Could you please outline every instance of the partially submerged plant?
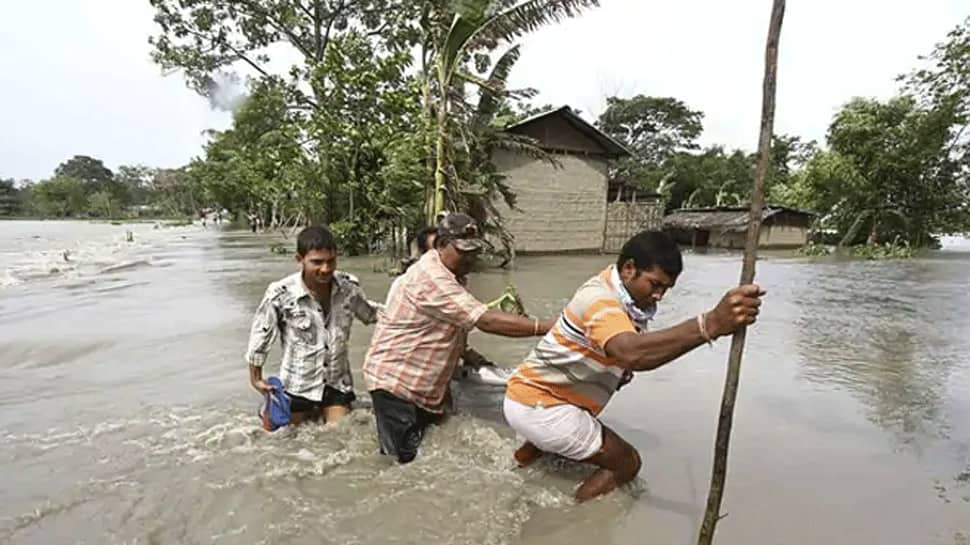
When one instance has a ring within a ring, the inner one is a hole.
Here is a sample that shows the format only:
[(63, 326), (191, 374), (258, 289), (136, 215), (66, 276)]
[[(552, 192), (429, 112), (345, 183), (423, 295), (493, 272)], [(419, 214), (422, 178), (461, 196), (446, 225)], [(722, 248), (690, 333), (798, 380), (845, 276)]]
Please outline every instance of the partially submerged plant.
[(497, 309), (509, 313), (527, 316), (524, 305), (515, 287), (511, 284), (506, 287), (501, 296), (487, 304), (490, 309)]

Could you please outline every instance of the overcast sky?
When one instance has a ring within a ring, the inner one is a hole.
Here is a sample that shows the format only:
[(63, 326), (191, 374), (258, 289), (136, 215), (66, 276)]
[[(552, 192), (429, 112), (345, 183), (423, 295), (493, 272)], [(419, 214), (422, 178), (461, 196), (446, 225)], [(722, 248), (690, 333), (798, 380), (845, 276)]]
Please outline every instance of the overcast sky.
[[(5, 2), (0, 24), (0, 178), (45, 178), (63, 160), (78, 153), (100, 158), (110, 167), (138, 163), (160, 167), (179, 167), (200, 152), (204, 129), (227, 127), (229, 114), (211, 110), (207, 101), (188, 90), (179, 75), (164, 77), (149, 57), (147, 37), (155, 31), (148, 0), (45, 0), (34, 2)], [(757, 141), (764, 42), (771, 0), (683, 0), (666, 3), (644, 0), (601, 0), (601, 7), (558, 26), (545, 28), (525, 40), (523, 55), (512, 76), (513, 85), (538, 88), (537, 103), (570, 104), (591, 121), (602, 111), (605, 96), (643, 94), (676, 97), (705, 113), (703, 143), (753, 149)], [(834, 111), (852, 96), (888, 97), (896, 90), (895, 76), (908, 70), (970, 12), (967, 0), (789, 0), (781, 42), (776, 130), (821, 141)]]

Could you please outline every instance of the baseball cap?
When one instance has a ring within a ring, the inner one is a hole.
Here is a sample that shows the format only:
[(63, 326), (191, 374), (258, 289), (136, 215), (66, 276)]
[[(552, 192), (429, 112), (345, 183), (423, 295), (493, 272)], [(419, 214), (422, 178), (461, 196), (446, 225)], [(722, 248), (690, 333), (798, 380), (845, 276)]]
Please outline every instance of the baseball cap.
[(465, 252), (480, 251), (484, 246), (478, 226), (473, 218), (463, 213), (449, 213), (440, 220), (437, 227), (439, 237), (443, 237), (452, 240), (457, 249)]

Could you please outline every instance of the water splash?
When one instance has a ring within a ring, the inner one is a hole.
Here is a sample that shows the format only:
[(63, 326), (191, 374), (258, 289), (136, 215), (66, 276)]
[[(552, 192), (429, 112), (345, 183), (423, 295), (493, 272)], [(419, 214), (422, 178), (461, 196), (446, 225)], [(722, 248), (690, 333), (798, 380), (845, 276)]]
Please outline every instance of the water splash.
[[(37, 459), (37, 463), (51, 467), (50, 457), (69, 456), (88, 467), (73, 467), (69, 474), (88, 476), (60, 490), (29, 512), (0, 520), (0, 536), (24, 537), (40, 527), (84, 528), (85, 504), (96, 505), (117, 539), (132, 540), (151, 527), (160, 533), (160, 541), (179, 541), (176, 535), (207, 536), (226, 542), (285, 542), (291, 533), (294, 541), (318, 534), (340, 542), (368, 544), (389, 543), (484, 543), (498, 545), (513, 543), (524, 525), (537, 510), (570, 507), (572, 482), (551, 478), (541, 467), (518, 471), (512, 461), (513, 439), (507, 431), (468, 415), (458, 415), (442, 426), (430, 429), (417, 461), (401, 466), (378, 454), (373, 413), (359, 409), (337, 424), (304, 426), (267, 434), (251, 414), (212, 407), (183, 407), (153, 410), (141, 416), (70, 429), (54, 429), (34, 434), (1, 433), (6, 451)], [(178, 516), (169, 514), (172, 501), (231, 506), (197, 519), (182, 507)], [(584, 470), (575, 464), (566, 476), (570, 479)], [(137, 509), (117, 506), (135, 502)], [(273, 534), (284, 527), (283, 536)]]

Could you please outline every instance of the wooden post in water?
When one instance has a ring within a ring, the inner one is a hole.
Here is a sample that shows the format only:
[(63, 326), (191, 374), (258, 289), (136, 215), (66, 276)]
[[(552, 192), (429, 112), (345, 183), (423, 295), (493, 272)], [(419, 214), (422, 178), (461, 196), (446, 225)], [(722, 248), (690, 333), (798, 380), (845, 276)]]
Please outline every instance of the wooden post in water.
[[(775, 107), (778, 47), (785, 7), (785, 0), (773, 0), (765, 54), (765, 64), (763, 84), (763, 94), (758, 159), (749, 215), (749, 221), (740, 284), (752, 284), (755, 274), (755, 266), (764, 202), (764, 186), (771, 158), (771, 145)], [(706, 509), (698, 540), (698, 545), (708, 545), (712, 543), (717, 523), (721, 517), (720, 509), (726, 474), (730, 435), (739, 380), (740, 368), (745, 340), (746, 328), (734, 332), (730, 349), (727, 374), (722, 399), (716, 438), (712, 476)]]

